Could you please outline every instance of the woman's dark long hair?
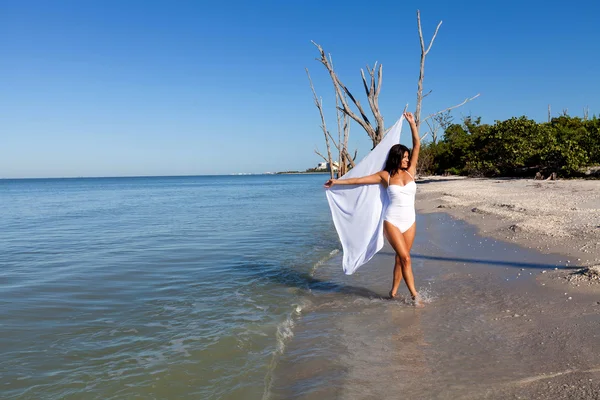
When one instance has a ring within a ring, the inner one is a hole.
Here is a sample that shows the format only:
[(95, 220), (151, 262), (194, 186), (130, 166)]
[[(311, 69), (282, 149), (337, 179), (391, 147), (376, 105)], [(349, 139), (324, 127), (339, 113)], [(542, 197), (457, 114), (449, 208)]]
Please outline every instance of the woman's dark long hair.
[(409, 152), (409, 159), (410, 157), (410, 150), (405, 146), (401, 144), (397, 144), (392, 146), (389, 152), (384, 169), (386, 171), (390, 174), (390, 177), (398, 173), (400, 169), (403, 156), (405, 152)]

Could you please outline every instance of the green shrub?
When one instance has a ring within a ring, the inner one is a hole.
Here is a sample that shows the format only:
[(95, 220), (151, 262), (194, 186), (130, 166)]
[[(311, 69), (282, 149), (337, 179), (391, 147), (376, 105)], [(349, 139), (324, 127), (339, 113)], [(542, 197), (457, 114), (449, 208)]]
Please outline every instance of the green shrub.
[(538, 123), (523, 116), (502, 121), (496, 121), (493, 125), (481, 124), (481, 118), (466, 117), (462, 124), (452, 124), (445, 131), (442, 140), (437, 143), (429, 143), (422, 146), (422, 152), (420, 170), (429, 173), (441, 174), (446, 173), (476, 176), (498, 176), (533, 175), (538, 171), (548, 174), (554, 171), (563, 176), (574, 176), (581, 167), (593, 164), (600, 164), (600, 119), (594, 117), (588, 120), (575, 117), (563, 116), (553, 119), (548, 123)]

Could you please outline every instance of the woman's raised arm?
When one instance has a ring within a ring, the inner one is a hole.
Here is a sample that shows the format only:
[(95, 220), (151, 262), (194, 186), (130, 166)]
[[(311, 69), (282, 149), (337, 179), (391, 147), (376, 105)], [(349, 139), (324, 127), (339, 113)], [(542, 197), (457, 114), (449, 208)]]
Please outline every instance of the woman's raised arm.
[(403, 114), (405, 118), (409, 123), (411, 129), (413, 146), (411, 153), (411, 156), (409, 162), (409, 170), (412, 171), (413, 177), (416, 173), (417, 166), (420, 149), (420, 138), (418, 130), (413, 114), (409, 112), (406, 112)]

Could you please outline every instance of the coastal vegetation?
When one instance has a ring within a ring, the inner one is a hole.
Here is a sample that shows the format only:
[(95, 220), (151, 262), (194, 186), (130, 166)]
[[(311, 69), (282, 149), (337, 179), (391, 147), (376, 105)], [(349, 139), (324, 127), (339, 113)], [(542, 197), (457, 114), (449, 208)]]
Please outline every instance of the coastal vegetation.
[(432, 140), (422, 145), (421, 150), (419, 173), (423, 175), (446, 174), (493, 177), (508, 176), (535, 176), (538, 172), (545, 177), (554, 173), (563, 177), (573, 177), (583, 175), (587, 167), (600, 165), (600, 119), (595, 116), (591, 118), (570, 116), (565, 113), (558, 117), (552, 118), (547, 122), (539, 123), (524, 116), (512, 118), (490, 124), (481, 124), (481, 118), (467, 117), (460, 123), (446, 123), (441, 140)]

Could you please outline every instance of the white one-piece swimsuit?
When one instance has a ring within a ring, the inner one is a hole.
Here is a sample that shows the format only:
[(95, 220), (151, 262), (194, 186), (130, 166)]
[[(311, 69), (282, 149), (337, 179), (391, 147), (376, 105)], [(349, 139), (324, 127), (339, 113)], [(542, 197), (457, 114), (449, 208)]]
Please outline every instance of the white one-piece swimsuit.
[(384, 212), (384, 220), (389, 222), (398, 228), (403, 233), (407, 231), (414, 223), (416, 219), (415, 209), (414, 205), (416, 192), (416, 184), (412, 175), (408, 171), (404, 171), (410, 175), (413, 180), (405, 185), (389, 184), (390, 176), (388, 176), (388, 183), (387, 192), (389, 200), (388, 206)]

